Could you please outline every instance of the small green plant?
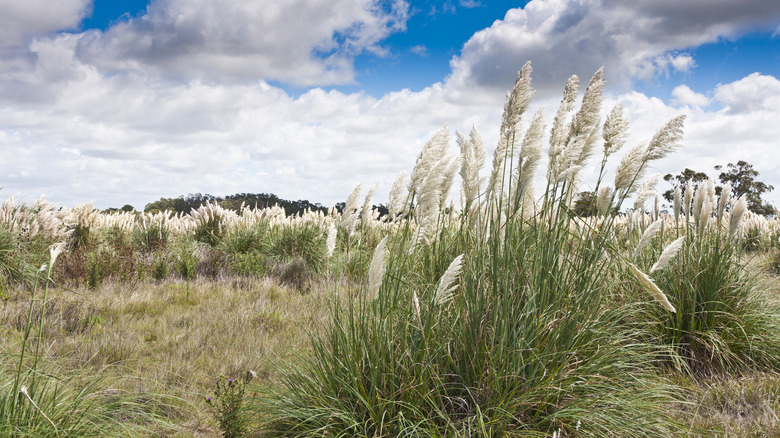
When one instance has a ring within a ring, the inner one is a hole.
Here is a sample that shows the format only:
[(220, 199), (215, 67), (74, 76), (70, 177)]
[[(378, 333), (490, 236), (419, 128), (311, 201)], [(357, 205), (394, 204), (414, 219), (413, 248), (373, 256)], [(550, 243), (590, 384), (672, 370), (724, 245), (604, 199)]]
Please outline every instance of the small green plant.
[(152, 258), (151, 269), (152, 278), (158, 281), (161, 281), (167, 278), (171, 271), (171, 267), (169, 262), (169, 258), (167, 254), (163, 252), (156, 252)]
[(254, 374), (251, 370), (243, 380), (228, 378), (224, 376), (220, 376), (216, 382), (216, 387), (212, 396), (204, 397), (218, 423), (224, 438), (233, 438), (244, 437), (248, 427), (246, 416), (242, 410), (245, 399), (245, 389)]
[(91, 289), (97, 288), (104, 280), (110, 272), (110, 263), (111, 255), (109, 250), (105, 246), (100, 246), (95, 250), (88, 253), (86, 260), (86, 285)]
[(174, 261), (174, 268), (185, 281), (190, 281), (196, 277), (196, 267), (200, 259), (197, 252), (198, 252), (197, 244), (195, 242), (188, 239), (183, 239), (177, 246)]
[(264, 255), (258, 252), (252, 252), (248, 253), (236, 253), (230, 256), (230, 270), (236, 274), (243, 276), (254, 277), (262, 277), (266, 275), (268, 268)]

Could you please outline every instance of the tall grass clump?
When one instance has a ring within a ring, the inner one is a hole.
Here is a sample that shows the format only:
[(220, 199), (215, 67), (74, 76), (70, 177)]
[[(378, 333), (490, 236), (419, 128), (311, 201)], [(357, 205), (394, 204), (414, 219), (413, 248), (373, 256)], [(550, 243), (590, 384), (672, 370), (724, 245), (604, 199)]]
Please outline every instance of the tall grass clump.
[[(592, 224), (577, 220), (571, 209), (581, 170), (604, 137), (600, 183), (608, 156), (615, 152), (626, 124), (611, 122), (602, 134), (599, 116), (604, 75), (599, 70), (590, 82), (578, 110), (574, 111), (580, 81), (570, 78), (551, 130), (546, 188), (539, 197), (533, 194), (534, 175), (541, 157), (543, 120), (539, 112), (524, 130), (521, 121), (533, 95), (530, 64), (525, 64), (507, 100), (490, 176), (483, 181), (479, 176), (482, 161), (478, 133), (460, 139), (462, 156), (453, 158), (447, 154), (448, 131), (440, 131), (423, 149), (412, 173), (401, 217), (409, 217), (373, 256), (369, 288), (352, 301), (332, 304), (332, 321), (323, 334), (312, 338), (312, 353), (284, 371), (281, 387), (269, 388), (259, 402), (263, 437), (401, 437), (622, 436), (667, 436), (675, 426), (667, 412), (674, 393), (651, 365), (659, 352), (650, 344), (637, 341), (640, 329), (620, 322), (637, 318), (635, 305), (615, 306), (614, 289), (603, 279), (619, 275), (622, 256), (614, 253), (613, 217), (607, 216)], [(616, 189), (609, 189), (606, 212), (619, 207), (652, 160), (660, 158), (676, 147), (679, 131), (662, 129), (653, 142), (636, 148), (619, 170)], [(447, 194), (458, 169), (467, 177), (464, 201), (468, 213), (458, 215), (447, 204)]]
[[(65, 242), (52, 247), (48, 263), (40, 267), (38, 274), (44, 277), (45, 284), (42, 297), (37, 296), (37, 281), (32, 293), (18, 358), (10, 355), (0, 358), (0, 368), (4, 377), (0, 384), (0, 435), (5, 437), (116, 436), (134, 433), (131, 428), (123, 426), (116, 414), (131, 415), (140, 407), (126, 401), (124, 397), (108, 397), (100, 392), (99, 379), (92, 375), (88, 377), (76, 373), (64, 378), (57, 378), (53, 374), (57, 369), (54, 363), (49, 362), (44, 356), (43, 338), (47, 299), (51, 281), (52, 267), (59, 254), (65, 247)], [(41, 314), (35, 315), (37, 309)]]
[(725, 190), (720, 200), (716, 199), (711, 181), (700, 186), (693, 198), (693, 204), (684, 206), (686, 212), (679, 238), (679, 251), (666, 267), (656, 270), (655, 278), (659, 287), (664, 290), (677, 309), (675, 314), (659, 312), (652, 307), (647, 314), (654, 320), (648, 326), (661, 344), (669, 348), (667, 362), (690, 373), (707, 375), (718, 372), (739, 373), (751, 369), (777, 368), (780, 364), (780, 308), (766, 301), (758, 289), (757, 279), (746, 271), (742, 253), (743, 247), (740, 238), (741, 223), (746, 207), (745, 197), (733, 200)]

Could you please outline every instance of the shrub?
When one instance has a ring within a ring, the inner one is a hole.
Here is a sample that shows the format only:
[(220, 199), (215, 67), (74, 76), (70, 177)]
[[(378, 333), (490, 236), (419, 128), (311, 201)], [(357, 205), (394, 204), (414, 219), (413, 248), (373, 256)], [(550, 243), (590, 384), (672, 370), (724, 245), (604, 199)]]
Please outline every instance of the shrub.
[(689, 236), (675, 261), (657, 276), (658, 287), (664, 290), (677, 309), (675, 314), (661, 312), (654, 308), (647, 311), (657, 323), (648, 325), (664, 345), (671, 347), (671, 356), (667, 360), (689, 372), (709, 374), (716, 372), (739, 372), (746, 369), (780, 365), (780, 345), (776, 342), (780, 337), (780, 309), (761, 298), (754, 277), (747, 273), (741, 263), (737, 245), (725, 240), (717, 231), (713, 230), (700, 239)]
[(188, 239), (181, 239), (177, 245), (174, 260), (174, 268), (184, 280), (189, 281), (196, 277), (196, 268), (199, 260), (197, 244), (195, 242)]
[(308, 269), (315, 273), (321, 272), (325, 266), (325, 262), (327, 257), (326, 240), (326, 233), (316, 225), (305, 223), (282, 228), (274, 233), (273, 239), (267, 254), (273, 259), (282, 262), (297, 259), (302, 259), (305, 263)]
[[(618, 323), (638, 317), (635, 306), (616, 306), (609, 285), (602, 280), (618, 270), (619, 258), (606, 256), (613, 245), (613, 217), (589, 224), (577, 220), (570, 207), (579, 168), (587, 158), (596, 131), (603, 79), (599, 71), (587, 89), (581, 108), (569, 119), (578, 81), (571, 78), (552, 131), (547, 187), (540, 206), (530, 202), (530, 185), (540, 153), (541, 117), (531, 121), (516, 163), (512, 147), (519, 128), (516, 124), (531, 98), (529, 65), (525, 66), (507, 102), (499, 144), (482, 205), (471, 215), (454, 220), (444, 206), (457, 162), (447, 157), (448, 131), (439, 131), (425, 146), (410, 177), (414, 211), (407, 213), (416, 223), (406, 222), (395, 238), (388, 239), (386, 252), (377, 249), (371, 261), (368, 288), (353, 301), (332, 304), (332, 322), (323, 335), (313, 337), (311, 355), (286, 370), (281, 388), (269, 388), (260, 402), (265, 436), (431, 436), (650, 436), (669, 435), (675, 427), (667, 414), (674, 395), (650, 365), (658, 351), (654, 346), (636, 340), (640, 331)], [(604, 212), (620, 206), (650, 161), (661, 158), (675, 147), (682, 119), (676, 118), (664, 127), (648, 146), (633, 149), (617, 170), (615, 193)], [(603, 164), (615, 148), (615, 128), (607, 120)], [(475, 184), (481, 194), (478, 172), (465, 172), (465, 184)]]

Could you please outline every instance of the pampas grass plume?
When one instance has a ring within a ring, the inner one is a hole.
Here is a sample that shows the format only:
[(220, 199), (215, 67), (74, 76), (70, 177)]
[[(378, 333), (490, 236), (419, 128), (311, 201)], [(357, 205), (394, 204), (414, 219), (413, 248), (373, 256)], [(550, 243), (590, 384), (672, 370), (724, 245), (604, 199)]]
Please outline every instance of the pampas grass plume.
[(661, 159), (679, 147), (679, 143), (682, 138), (685, 115), (681, 115), (672, 119), (663, 126), (654, 136), (650, 142), (645, 155), (645, 160), (649, 161)]
[(337, 236), (337, 228), (332, 222), (329, 227), (326, 243), (327, 253), (327, 257), (331, 257), (333, 254), (336, 246)]
[(392, 221), (394, 219), (399, 215), (405, 212), (408, 195), (409, 174), (405, 171), (401, 171), (394, 183), (391, 189), (388, 205), (388, 213)]
[(676, 313), (676, 308), (671, 304), (666, 296), (649, 276), (643, 272), (632, 263), (627, 263), (633, 276), (642, 287), (647, 292), (657, 300), (661, 305), (672, 313)]
[(675, 240), (666, 247), (655, 264), (651, 267), (650, 272), (651, 274), (657, 271), (659, 271), (665, 268), (677, 254), (685, 240), (685, 236), (681, 236), (681, 237)]
[(746, 195), (742, 195), (736, 203), (732, 209), (729, 226), (729, 239), (733, 239), (737, 234), (739, 230), (740, 223), (744, 215), (747, 210), (747, 204)]
[(718, 205), (717, 213), (718, 221), (722, 220), (725, 209), (730, 199), (732, 190), (731, 183), (727, 182), (722, 189)]
[(628, 121), (624, 118), (622, 105), (618, 104), (611, 111), (604, 124), (602, 136), (605, 142), (604, 145), (604, 156), (607, 157), (616, 152), (624, 145), (627, 135)]
[(634, 252), (634, 257), (637, 258), (642, 249), (644, 249), (658, 232), (661, 228), (662, 222), (663, 224), (663, 219), (658, 219), (650, 224), (646, 229), (643, 234)]
[(377, 246), (374, 251), (373, 257), (370, 265), (368, 279), (368, 295), (370, 299), (377, 297), (386, 269), (385, 259), (386, 257), (386, 243), (387, 237), (384, 237)]
[(454, 259), (440, 279), (439, 285), (434, 295), (434, 301), (435, 305), (444, 305), (451, 301), (453, 297), (453, 293), (457, 286), (456, 282), (460, 274), (462, 266), (463, 253)]
[(599, 191), (597, 198), (597, 211), (600, 216), (605, 216), (609, 214), (611, 207), (612, 202), (613, 192), (612, 188), (608, 186), (603, 186)]
[(643, 142), (632, 148), (621, 160), (616, 170), (615, 181), (615, 190), (622, 196), (626, 195), (637, 186), (633, 183), (641, 177), (644, 162), (643, 158), (645, 154), (646, 146)]

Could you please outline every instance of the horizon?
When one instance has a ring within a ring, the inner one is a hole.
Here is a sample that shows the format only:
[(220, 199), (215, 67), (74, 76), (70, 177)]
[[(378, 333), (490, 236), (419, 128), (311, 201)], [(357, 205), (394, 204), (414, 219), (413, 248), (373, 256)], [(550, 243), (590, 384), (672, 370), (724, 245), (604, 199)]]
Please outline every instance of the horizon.
[[(65, 0), (52, 7), (42, 0), (0, 2), (0, 175), (1, 197), (29, 203), (43, 195), (63, 208), (91, 201), (100, 210), (130, 204), (138, 210), (159, 199), (202, 193), (223, 196), (239, 193), (270, 193), (285, 199), (333, 205), (345, 200), (356, 184), (378, 185), (374, 203), (383, 205), (398, 172), (411, 169), (425, 141), (446, 123), (452, 134), (450, 154), (455, 152), (454, 131), (468, 132), (474, 124), (482, 132), (489, 155), (495, 147), (505, 95), (523, 64), (531, 60), (536, 97), (524, 120), (529, 121), (536, 107), (544, 106), (548, 130), (568, 76), (577, 74), (584, 86), (597, 69), (604, 65), (607, 81), (603, 113), (622, 103), (629, 122), (630, 139), (611, 166), (635, 143), (651, 138), (656, 129), (676, 115), (687, 114), (682, 148), (657, 164), (649, 173), (676, 174), (689, 167), (718, 179), (714, 166), (745, 160), (759, 172), (758, 180), (779, 187), (762, 198), (780, 204), (780, 154), (777, 143), (780, 131), (780, 4), (772, 0), (663, 2), (644, 0), (624, 4), (613, 0), (451, 1), (415, 0), (302, 0), (295, 5), (264, 1), (166, 0), (111, 2), (107, 0)], [(588, 190), (593, 165), (586, 170), (580, 190)], [(660, 194), (670, 186), (661, 180), (656, 187)]]

